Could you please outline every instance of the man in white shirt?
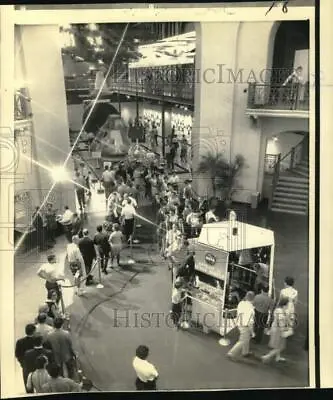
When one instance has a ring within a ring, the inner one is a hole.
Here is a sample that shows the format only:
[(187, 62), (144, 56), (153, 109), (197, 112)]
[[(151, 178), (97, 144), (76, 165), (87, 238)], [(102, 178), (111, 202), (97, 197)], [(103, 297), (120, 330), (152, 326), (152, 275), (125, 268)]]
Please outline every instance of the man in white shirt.
[(156, 381), (158, 377), (158, 373), (154, 365), (148, 362), (147, 359), (149, 352), (149, 348), (141, 344), (136, 350), (136, 356), (134, 359), (132, 364), (137, 376), (136, 382), (135, 382), (137, 390), (156, 390)]
[(45, 286), (48, 295), (51, 290), (55, 290), (57, 294), (59, 301), (61, 295), (60, 288), (58, 284), (58, 281), (64, 280), (64, 271), (57, 262), (55, 255), (52, 254), (47, 257), (48, 262), (41, 265), (37, 272), (38, 276), (46, 281)]
[(237, 311), (237, 325), (240, 335), (238, 340), (235, 344), (226, 355), (233, 360), (241, 354), (244, 358), (251, 354), (249, 350), (250, 345), (250, 341), (254, 333), (253, 329), (254, 321), (254, 315), (255, 313), (253, 303), (255, 295), (254, 292), (247, 292), (245, 298), (238, 304)]
[(72, 243), (68, 244), (67, 247), (67, 256), (69, 264), (71, 271), (74, 276), (74, 282), (77, 287), (77, 294), (79, 295), (83, 294), (83, 292), (80, 288), (80, 282), (84, 273), (84, 261), (82, 255), (78, 246), (80, 240), (78, 236), (77, 237), (76, 235), (72, 237)]
[(128, 198), (127, 201), (121, 212), (121, 217), (124, 223), (124, 234), (126, 238), (127, 241), (132, 237), (134, 229), (134, 218), (136, 214), (136, 211), (131, 202), (130, 198)]
[(104, 186), (105, 192), (105, 196), (107, 200), (111, 192), (112, 184), (114, 180), (114, 173), (110, 171), (108, 165), (106, 165), (105, 168), (104, 172), (102, 174), (102, 181)]
[(122, 204), (122, 207), (125, 207), (128, 202), (128, 198), (131, 202), (130, 204), (135, 208), (137, 208), (137, 202), (134, 198), (130, 196), (126, 193), (124, 193)]
[(68, 206), (65, 206), (65, 211), (59, 221), (64, 227), (65, 235), (68, 241), (71, 242), (71, 241), (72, 233), (71, 235), (73, 218), (73, 213), (69, 208)]

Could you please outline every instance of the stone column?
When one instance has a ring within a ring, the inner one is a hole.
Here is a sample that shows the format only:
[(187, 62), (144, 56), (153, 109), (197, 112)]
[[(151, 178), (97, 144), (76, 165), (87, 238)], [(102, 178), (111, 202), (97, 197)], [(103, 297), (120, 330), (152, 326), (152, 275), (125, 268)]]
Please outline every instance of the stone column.
[[(31, 102), (32, 122), (33, 129), (32, 136), (33, 151), (32, 156), (37, 162), (51, 170), (64, 163), (70, 150), (68, 115), (65, 88), (59, 29), (57, 25), (38, 25), (34, 26), (22, 26), (17, 28), (17, 43), (18, 49), (17, 62), (21, 62), (21, 69)], [(61, 211), (66, 204), (74, 210), (75, 201), (73, 184), (66, 183), (57, 184), (49, 199), (54, 203), (54, 207)], [(41, 201), (45, 198), (53, 182), (50, 173), (46, 168), (38, 167), (38, 177), (29, 183), (30, 189), (40, 191)], [(70, 159), (66, 166), (72, 176), (73, 165)]]

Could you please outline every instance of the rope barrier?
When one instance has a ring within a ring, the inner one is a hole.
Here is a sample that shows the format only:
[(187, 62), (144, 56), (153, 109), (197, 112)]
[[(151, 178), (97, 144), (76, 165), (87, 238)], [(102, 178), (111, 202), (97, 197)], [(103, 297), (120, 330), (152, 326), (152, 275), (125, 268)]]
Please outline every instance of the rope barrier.
[(70, 285), (61, 285), (61, 284), (59, 285), (63, 288), (71, 288), (79, 286), (77, 285), (85, 281), (93, 271), (95, 268), (97, 264), (98, 266), (99, 261), (97, 258), (94, 263), (90, 272), (90, 274), (88, 274), (80, 279), (77, 283), (78, 284)]

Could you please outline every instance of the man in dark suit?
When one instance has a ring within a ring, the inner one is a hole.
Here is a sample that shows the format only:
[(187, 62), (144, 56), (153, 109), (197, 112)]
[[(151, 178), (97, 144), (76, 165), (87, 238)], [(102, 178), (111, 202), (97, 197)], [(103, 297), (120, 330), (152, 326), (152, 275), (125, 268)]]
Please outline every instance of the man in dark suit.
[(74, 377), (75, 371), (75, 355), (73, 347), (72, 342), (71, 336), (69, 332), (63, 329), (64, 320), (61, 318), (56, 318), (54, 321), (54, 331), (48, 335), (48, 339), (47, 341), (53, 351), (54, 358), (54, 362), (61, 367), (62, 373), (64, 375), (64, 367), (66, 367), (68, 374), (69, 379)]
[(101, 266), (101, 270), (106, 274), (107, 274), (107, 269), (109, 257), (109, 254), (111, 250), (110, 245), (108, 240), (108, 236), (104, 231), (103, 233), (103, 229), (102, 225), (98, 225), (100, 226), (97, 226), (97, 232), (94, 237), (94, 243), (97, 247), (100, 259)]
[(91, 285), (93, 282), (93, 276), (90, 274), (92, 267), (93, 260), (97, 258), (94, 242), (88, 235), (89, 235), (89, 233), (87, 229), (83, 229), (83, 237), (79, 242), (79, 248), (83, 258), (85, 264), (86, 272), (87, 276), (86, 285)]
[(35, 341), (36, 337), (35, 336), (36, 326), (32, 324), (28, 324), (27, 326), (26, 324), (25, 330), (26, 336), (23, 338), (17, 340), (15, 350), (15, 356), (22, 368), (23, 372), (24, 385), (26, 383), (28, 375), (25, 374), (24, 363), (24, 358), (26, 351), (33, 349), (35, 345)]
[[(28, 375), (36, 370), (36, 361), (38, 357), (42, 355), (46, 357), (48, 359), (48, 363), (52, 363), (54, 360), (53, 354), (52, 350), (43, 347), (43, 339), (42, 335), (36, 335), (35, 338), (35, 344), (33, 348), (31, 349), (26, 351), (24, 356), (23, 365), (24, 374), (28, 379)], [(26, 380), (25, 383), (26, 385)]]

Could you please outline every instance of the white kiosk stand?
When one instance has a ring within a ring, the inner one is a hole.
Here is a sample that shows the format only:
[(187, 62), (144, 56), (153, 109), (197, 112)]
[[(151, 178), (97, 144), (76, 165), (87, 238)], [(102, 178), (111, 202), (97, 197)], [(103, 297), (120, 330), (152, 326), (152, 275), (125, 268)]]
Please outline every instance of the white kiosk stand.
[[(247, 291), (255, 290), (258, 274), (257, 266), (264, 265), (266, 272), (265, 284), (269, 289), (269, 295), (272, 294), (275, 243), (273, 231), (256, 226), (237, 221), (232, 213), (230, 220), (203, 225), (199, 238), (190, 240), (195, 252), (196, 286), (190, 290), (188, 296), (191, 300), (192, 306), (191, 319), (202, 325), (204, 332), (214, 331), (223, 337), (218, 341), (220, 345), (225, 346), (230, 343), (226, 336), (236, 325), (235, 321), (237, 316), (237, 304), (244, 296)], [(269, 255), (265, 264), (258, 262), (245, 257), (263, 251)], [(207, 319), (208, 314), (210, 316), (209, 327)]]

